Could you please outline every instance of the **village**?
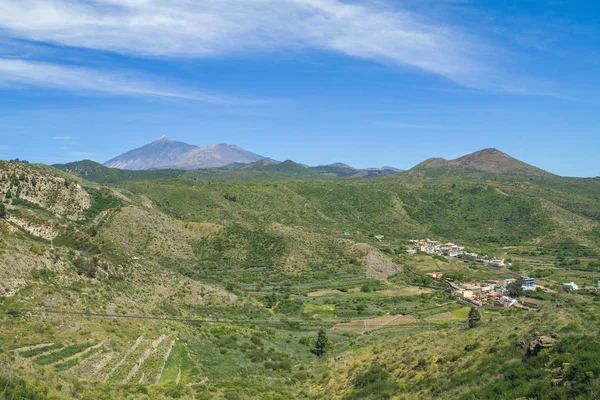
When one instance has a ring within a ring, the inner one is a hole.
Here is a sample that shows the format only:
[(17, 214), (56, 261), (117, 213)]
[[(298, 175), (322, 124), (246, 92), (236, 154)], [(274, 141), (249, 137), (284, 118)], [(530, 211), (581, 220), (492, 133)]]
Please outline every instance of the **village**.
[(406, 251), (407, 254), (416, 254), (420, 252), (432, 255), (437, 255), (449, 257), (466, 259), (493, 267), (501, 267), (510, 266), (510, 264), (505, 263), (505, 259), (497, 259), (495, 258), (489, 259), (476, 253), (470, 253), (465, 251), (465, 247), (450, 242), (444, 244), (439, 241), (427, 239), (423, 239), (419, 240), (412, 240), (408, 241), (413, 245), (413, 248)]
[[(461, 300), (478, 307), (506, 308), (511, 307), (529, 309), (522, 304), (509, 286), (518, 280), (522, 292), (541, 290), (547, 292), (552, 292), (552, 290), (536, 283), (534, 278), (523, 276), (514, 279), (494, 280), (487, 280), (483, 282), (458, 282), (443, 276), (443, 272), (432, 272), (425, 274), (434, 280), (443, 280), (449, 285), (451, 292)], [(499, 268), (507, 267), (512, 265), (501, 258), (489, 258), (478, 254), (465, 251), (465, 247), (450, 242), (446, 243), (429, 239), (409, 240), (412, 245), (411, 249), (406, 250), (407, 254), (412, 255), (420, 253), (462, 259), (468, 262), (473, 262), (486, 265), (490, 267)], [(568, 292), (579, 291), (579, 286), (572, 282), (562, 284), (562, 288)], [(600, 289), (600, 280), (598, 285)]]

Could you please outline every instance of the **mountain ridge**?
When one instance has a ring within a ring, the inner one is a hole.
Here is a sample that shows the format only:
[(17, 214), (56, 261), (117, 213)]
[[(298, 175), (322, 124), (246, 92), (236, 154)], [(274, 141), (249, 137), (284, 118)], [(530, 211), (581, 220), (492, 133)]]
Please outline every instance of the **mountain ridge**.
[[(181, 170), (214, 169), (233, 170), (237, 169), (252, 170), (266, 168), (270, 170), (289, 170), (291, 161), (280, 167), (276, 167), (280, 162), (248, 151), (236, 145), (222, 143), (201, 147), (176, 141), (164, 135), (158, 139), (142, 147), (131, 150), (104, 163), (105, 167), (127, 170), (162, 170), (166, 169)], [(429, 158), (407, 171), (389, 167), (365, 169), (358, 169), (341, 162), (313, 167), (295, 163), (293, 169), (299, 171), (303, 168), (322, 170), (330, 169), (339, 173), (346, 171), (343, 175), (348, 175), (349, 171), (388, 171), (394, 173), (406, 172), (410, 175), (437, 176), (447, 175), (482, 174), (544, 178), (558, 176), (515, 158), (495, 148), (486, 148), (481, 150), (448, 160), (440, 157)]]
[(450, 160), (438, 157), (425, 160), (408, 171), (410, 174), (419, 174), (436, 173), (440, 175), (458, 175), (471, 172), (478, 172), (495, 174), (499, 174), (507, 176), (552, 177), (557, 176), (551, 173), (517, 159), (495, 148), (487, 148)]
[(103, 165), (112, 168), (132, 170), (144, 170), (164, 168), (170, 164), (175, 162), (186, 153), (199, 147), (192, 145), (176, 141), (164, 135), (158, 139), (141, 147), (128, 151), (118, 156), (103, 163)]
[(236, 145), (220, 143), (202, 147), (174, 140), (163, 134), (159, 139), (138, 148), (131, 150), (103, 163), (106, 167), (129, 170), (176, 169), (189, 170), (211, 168), (218, 168), (237, 163), (247, 164), (267, 158), (247, 151)]

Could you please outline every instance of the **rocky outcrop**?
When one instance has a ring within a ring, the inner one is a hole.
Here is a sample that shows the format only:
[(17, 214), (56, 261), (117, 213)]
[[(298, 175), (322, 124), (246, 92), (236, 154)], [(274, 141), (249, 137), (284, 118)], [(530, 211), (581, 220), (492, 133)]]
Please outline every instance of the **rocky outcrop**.
[(42, 238), (48, 240), (56, 238), (58, 235), (58, 230), (54, 229), (50, 226), (38, 225), (32, 223), (18, 218), (10, 217), (6, 219), (11, 223), (19, 227), (30, 234), (34, 236)]
[(395, 264), (388, 258), (371, 246), (363, 243), (359, 243), (352, 246), (351, 253), (356, 255), (360, 255), (362, 264), (365, 266), (367, 277), (374, 279), (384, 279), (391, 275), (401, 272), (401, 267)]
[(0, 162), (0, 201), (9, 202), (23, 201), (33, 204), (49, 211), (59, 217), (75, 221), (83, 219), (86, 211), (91, 205), (90, 196), (80, 184), (73, 180), (48, 174), (23, 163), (14, 163)]
[(556, 335), (552, 335), (550, 336), (540, 336), (535, 340), (531, 342), (527, 348), (527, 356), (532, 357), (537, 356), (542, 350), (552, 348), (556, 343), (558, 339)]

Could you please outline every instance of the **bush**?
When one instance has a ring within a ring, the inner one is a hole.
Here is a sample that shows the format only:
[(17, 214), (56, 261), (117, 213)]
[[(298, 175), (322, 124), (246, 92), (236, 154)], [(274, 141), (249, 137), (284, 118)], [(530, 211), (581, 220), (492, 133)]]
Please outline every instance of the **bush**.
[(80, 255), (73, 260), (73, 263), (79, 276), (84, 275), (90, 278), (96, 278), (96, 267), (93, 262), (83, 259)]
[(0, 387), (2, 390), (0, 393), (0, 398), (7, 399), (18, 399), (39, 400), (45, 399), (48, 397), (43, 393), (39, 392), (36, 390), (29, 387), (25, 381), (19, 378), (7, 378), (0, 375)]
[(367, 370), (358, 374), (354, 380), (354, 384), (355, 390), (344, 398), (350, 400), (367, 399), (371, 398), (376, 399), (388, 399), (393, 397), (396, 393), (398, 389), (397, 383), (392, 380), (389, 374), (384, 368), (379, 365), (373, 365)]

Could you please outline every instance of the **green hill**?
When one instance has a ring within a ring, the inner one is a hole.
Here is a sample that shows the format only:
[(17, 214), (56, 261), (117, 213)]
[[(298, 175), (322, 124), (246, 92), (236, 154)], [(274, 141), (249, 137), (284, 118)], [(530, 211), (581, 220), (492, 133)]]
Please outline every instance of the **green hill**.
[(549, 178), (554, 177), (555, 175), (523, 162), (512, 157), (496, 149), (489, 148), (472, 153), (453, 160), (446, 160), (442, 158), (435, 158), (429, 159), (419, 164), (408, 172), (413, 175), (425, 177), (456, 176), (467, 176), (473, 174), (482, 177), (496, 177), (494, 176)]
[[(355, 399), (372, 398), (592, 398), (600, 382), (597, 291), (565, 292), (560, 284), (569, 281), (588, 286), (597, 280), (600, 263), (600, 180), (539, 175), (534, 177), (486, 172), (421, 176), (410, 172), (373, 179), (340, 178), (337, 166), (309, 168), (290, 162), (233, 170), (121, 172), (89, 161), (52, 167), (0, 162), (0, 199), (6, 211), (0, 223), (0, 398), (248, 398), (252, 399), (323, 398)], [(460, 283), (534, 276), (551, 291), (529, 293), (523, 302), (534, 310), (485, 308), (479, 327), (467, 329), (468, 304), (447, 292), (450, 286), (425, 274), (438, 271)], [(423, 254), (405, 255), (409, 240), (427, 237), (458, 243), (478, 253), (512, 260), (509, 270), (461, 260)], [(527, 356), (529, 343), (556, 333), (556, 345), (534, 357)], [(324, 328), (333, 346), (320, 358), (312, 352), (320, 328)]]

